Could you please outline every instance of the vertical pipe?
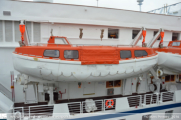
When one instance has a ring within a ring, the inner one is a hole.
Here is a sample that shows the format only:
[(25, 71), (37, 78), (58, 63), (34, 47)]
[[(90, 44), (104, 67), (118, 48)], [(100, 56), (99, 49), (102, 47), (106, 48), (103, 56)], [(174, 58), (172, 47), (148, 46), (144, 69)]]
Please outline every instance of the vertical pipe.
[(12, 96), (12, 101), (15, 101), (15, 97), (14, 88), (14, 81), (13, 83), (14, 79), (14, 72), (12, 71), (10, 72), (11, 76), (11, 84)]

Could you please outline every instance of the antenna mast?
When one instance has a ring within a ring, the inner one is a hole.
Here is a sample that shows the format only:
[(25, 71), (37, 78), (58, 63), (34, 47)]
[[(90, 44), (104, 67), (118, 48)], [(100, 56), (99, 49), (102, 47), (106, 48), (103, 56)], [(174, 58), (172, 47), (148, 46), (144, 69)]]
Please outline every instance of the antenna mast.
[(140, 10), (141, 12), (141, 8), (142, 2), (145, 0), (137, 0), (138, 4), (140, 6)]

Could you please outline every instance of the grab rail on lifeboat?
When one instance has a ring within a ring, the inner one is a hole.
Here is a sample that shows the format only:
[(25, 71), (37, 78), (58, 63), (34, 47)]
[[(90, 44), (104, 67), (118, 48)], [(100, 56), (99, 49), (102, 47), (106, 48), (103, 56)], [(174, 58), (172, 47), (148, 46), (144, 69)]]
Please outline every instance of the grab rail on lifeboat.
[[(72, 44), (70, 45), (74, 47), (83, 46), (106, 46), (119, 47), (125, 47), (129, 46), (133, 47), (135, 45), (109, 45), (95, 44)], [(69, 44), (61, 44), (47, 43), (32, 43), (27, 46), (43, 46), (52, 45), (56, 45), (58, 47), (60, 45), (68, 45), (69, 47)]]

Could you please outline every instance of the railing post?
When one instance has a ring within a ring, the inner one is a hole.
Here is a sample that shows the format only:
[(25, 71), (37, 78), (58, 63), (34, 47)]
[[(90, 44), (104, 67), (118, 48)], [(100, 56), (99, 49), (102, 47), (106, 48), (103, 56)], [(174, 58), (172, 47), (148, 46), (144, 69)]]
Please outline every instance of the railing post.
[(157, 94), (157, 99), (156, 104), (160, 103), (159, 102), (159, 94)]
[(13, 119), (15, 120), (14, 111), (14, 107), (13, 110)]
[(140, 94), (140, 101), (139, 105), (141, 108), (142, 102), (142, 96)]
[(144, 103), (146, 106), (146, 93), (144, 96)]
[(162, 103), (163, 101), (163, 97), (162, 99), (163, 93), (161, 93), (160, 100)]
[(30, 105), (29, 107), (29, 120), (30, 118)]
[(82, 106), (83, 108), (82, 102), (80, 102), (80, 115), (82, 112)]
[(24, 120), (24, 108), (22, 107), (23, 118)]
[(150, 106), (152, 104), (152, 100), (153, 94), (151, 95)]
[(104, 110), (105, 112), (105, 98), (103, 104)]

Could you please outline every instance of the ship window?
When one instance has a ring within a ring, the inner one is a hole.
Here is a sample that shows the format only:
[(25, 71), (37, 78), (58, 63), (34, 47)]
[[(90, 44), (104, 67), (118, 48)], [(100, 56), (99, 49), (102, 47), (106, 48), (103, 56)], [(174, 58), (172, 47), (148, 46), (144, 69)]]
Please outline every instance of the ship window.
[(151, 114), (148, 115), (144, 115), (142, 116), (142, 120), (151, 120), (151, 116), (150, 118)]
[[(132, 33), (132, 39), (136, 39), (135, 38), (138, 34), (140, 31), (141, 30), (133, 30)], [(142, 37), (142, 35), (140, 39), (141, 41)]]
[(135, 57), (139, 57), (146, 56), (148, 55), (146, 51), (144, 50), (136, 50), (134, 51)]
[[(154, 37), (158, 32), (159, 31), (154, 31)], [(161, 37), (160, 37), (156, 40), (161, 40)]]
[(13, 42), (13, 32), (12, 25), (12, 21), (5, 21), (5, 41), (8, 42)]
[(64, 58), (69, 59), (78, 59), (79, 58), (79, 54), (77, 50), (65, 50), (64, 53)]
[(47, 57), (57, 57), (55, 58), (59, 57), (59, 50), (45, 50), (44, 52), (44, 56)]
[(175, 41), (179, 39), (179, 33), (172, 33), (172, 41)]
[(172, 46), (180, 46), (180, 42), (174, 42), (173, 41)]
[(165, 82), (174, 82), (176, 78), (176, 76), (174, 75), (168, 75), (166, 76), (165, 77)]
[(131, 58), (131, 51), (127, 50), (121, 50), (120, 53), (121, 59), (130, 58)]
[(3, 23), (1, 19), (0, 22), (0, 42), (3, 42)]
[(119, 29), (112, 29), (108, 28), (108, 38), (117, 39), (119, 38)]
[(55, 38), (55, 44), (68, 44), (66, 40), (63, 38)]
[(106, 84), (106, 88), (121, 87), (121, 80), (116, 80), (114, 81), (107, 81)]
[(165, 114), (165, 119), (168, 119), (172, 117), (173, 111), (174, 110), (168, 110), (170, 111), (166, 111)]
[(181, 73), (179, 76), (179, 80), (181, 83)]

